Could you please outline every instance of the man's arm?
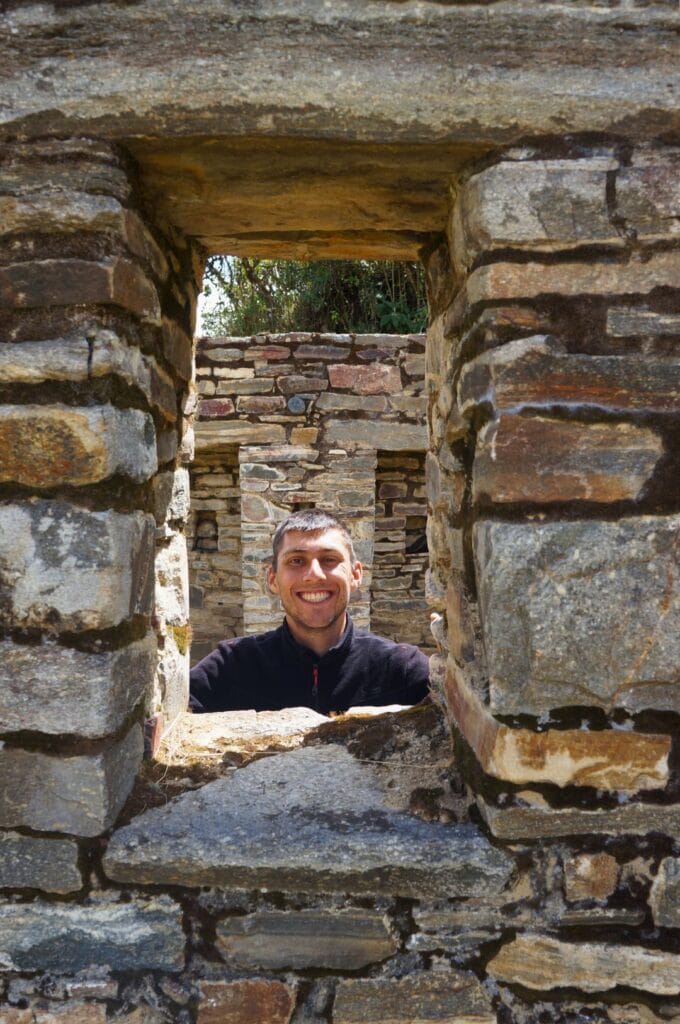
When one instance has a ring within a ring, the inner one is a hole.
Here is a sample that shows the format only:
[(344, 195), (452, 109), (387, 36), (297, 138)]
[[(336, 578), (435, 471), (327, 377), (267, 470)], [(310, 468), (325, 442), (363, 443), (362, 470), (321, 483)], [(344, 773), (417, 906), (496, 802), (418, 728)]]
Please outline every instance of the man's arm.
[(190, 686), (189, 709), (196, 713), (205, 713), (229, 709), (229, 666), (234, 657), (229, 643), (221, 642), (217, 648), (199, 662), (190, 672)]

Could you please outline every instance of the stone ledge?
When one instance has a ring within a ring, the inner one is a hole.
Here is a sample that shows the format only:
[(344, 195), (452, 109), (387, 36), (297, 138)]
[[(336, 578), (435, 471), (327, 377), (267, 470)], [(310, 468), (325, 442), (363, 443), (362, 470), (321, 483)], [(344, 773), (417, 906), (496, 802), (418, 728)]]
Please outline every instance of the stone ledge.
[(114, 880), (146, 884), (221, 885), (237, 888), (266, 888), (286, 891), (380, 893), (414, 897), (446, 895), (496, 895), (506, 886), (513, 865), (508, 856), (492, 847), (475, 826), (428, 823), (387, 807), (380, 766), (360, 763), (341, 747), (302, 749), (263, 759), (175, 800), (165, 808), (149, 811), (114, 834), (104, 860), (105, 873)]

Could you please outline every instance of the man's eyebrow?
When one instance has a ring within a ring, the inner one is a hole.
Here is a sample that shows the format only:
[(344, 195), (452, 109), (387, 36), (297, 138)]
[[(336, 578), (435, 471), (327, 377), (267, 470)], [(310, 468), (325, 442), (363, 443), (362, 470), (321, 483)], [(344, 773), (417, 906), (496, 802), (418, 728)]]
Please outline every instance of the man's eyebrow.
[[(291, 548), (293, 549), (288, 549), (283, 553), (283, 557), (292, 554), (308, 554), (310, 549), (306, 548)], [(319, 550), (323, 553), (339, 553), (340, 549), (339, 547), (324, 547)]]

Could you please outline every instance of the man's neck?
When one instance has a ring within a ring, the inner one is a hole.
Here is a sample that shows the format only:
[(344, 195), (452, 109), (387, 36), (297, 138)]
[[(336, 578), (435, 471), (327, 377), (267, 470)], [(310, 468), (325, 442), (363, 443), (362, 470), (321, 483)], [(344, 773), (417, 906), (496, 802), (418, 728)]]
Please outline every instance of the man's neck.
[(325, 629), (321, 630), (307, 629), (301, 626), (286, 615), (285, 619), (291, 634), (298, 643), (310, 649), (319, 657), (323, 657), (330, 649), (338, 644), (345, 632), (347, 625), (347, 614)]

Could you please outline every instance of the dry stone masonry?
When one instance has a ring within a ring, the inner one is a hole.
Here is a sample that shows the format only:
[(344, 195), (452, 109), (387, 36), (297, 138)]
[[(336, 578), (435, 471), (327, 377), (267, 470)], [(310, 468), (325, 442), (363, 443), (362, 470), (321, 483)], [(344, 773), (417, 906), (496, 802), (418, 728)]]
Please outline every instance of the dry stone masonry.
[[(0, 11), (0, 974), (0, 1024), (587, 1024), (677, 1024), (680, 1019), (679, 550), (680, 235), (677, 10), (676, 2), (338, 2), (38, 3), (11, 0)], [(294, 714), (181, 730), (189, 654), (189, 565), (198, 644), (271, 621), (260, 568), (272, 527), (289, 508), (318, 504), (349, 514), (372, 572), (358, 606), (359, 618), (401, 632), (406, 617), (420, 643), (422, 591), (435, 618), (431, 706), (371, 716), (297, 722)], [(223, 252), (261, 257), (422, 258), (429, 280), (428, 339), (324, 335), (202, 340), (192, 387), (195, 302), (206, 254)], [(142, 763), (144, 721), (153, 717), (179, 750), (191, 735), (202, 758)], [(188, 523), (195, 420), (194, 510)], [(423, 525), (430, 563), (423, 582)]]

